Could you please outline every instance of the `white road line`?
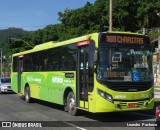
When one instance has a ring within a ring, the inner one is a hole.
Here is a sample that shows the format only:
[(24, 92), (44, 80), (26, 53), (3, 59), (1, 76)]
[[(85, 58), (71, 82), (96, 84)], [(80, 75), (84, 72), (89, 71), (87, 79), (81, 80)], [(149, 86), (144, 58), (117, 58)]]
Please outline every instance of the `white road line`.
[(86, 129), (85, 129), (76, 125), (69, 123), (64, 121), (64, 123), (65, 123), (78, 129), (83, 130), (88, 130)]

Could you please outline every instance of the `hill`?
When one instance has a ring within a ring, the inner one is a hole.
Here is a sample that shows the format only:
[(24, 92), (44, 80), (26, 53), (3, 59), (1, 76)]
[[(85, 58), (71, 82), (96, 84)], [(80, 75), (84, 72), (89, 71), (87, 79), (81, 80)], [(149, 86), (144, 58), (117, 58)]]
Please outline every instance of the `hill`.
[(31, 31), (32, 32), (24, 30), (20, 28), (16, 28), (12, 27), (14, 28), (3, 29), (5, 30), (0, 30), (0, 46), (3, 48), (7, 43), (8, 45), (8, 39), (9, 37), (18, 38), (22, 38), (24, 36), (28, 36), (34, 33)]

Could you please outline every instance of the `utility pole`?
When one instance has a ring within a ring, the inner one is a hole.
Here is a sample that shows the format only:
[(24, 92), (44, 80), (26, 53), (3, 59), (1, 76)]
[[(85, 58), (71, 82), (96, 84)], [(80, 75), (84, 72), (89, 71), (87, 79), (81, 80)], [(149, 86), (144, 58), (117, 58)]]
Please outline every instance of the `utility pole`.
[(160, 72), (160, 35), (158, 38), (158, 52), (159, 56), (158, 54), (158, 60), (159, 68), (158, 72)]
[(110, 8), (109, 13), (109, 31), (112, 31), (112, 0), (110, 0), (110, 6), (109, 10)]

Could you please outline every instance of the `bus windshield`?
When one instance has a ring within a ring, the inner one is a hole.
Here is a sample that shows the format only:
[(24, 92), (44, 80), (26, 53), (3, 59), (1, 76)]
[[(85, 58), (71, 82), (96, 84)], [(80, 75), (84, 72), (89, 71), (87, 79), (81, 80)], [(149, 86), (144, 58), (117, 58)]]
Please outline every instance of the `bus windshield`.
[(114, 81), (129, 82), (140, 82), (151, 81), (152, 79), (152, 57), (151, 52), (149, 49), (145, 49), (144, 47), (135, 48), (115, 47), (117, 48), (111, 47), (100, 47), (98, 51), (98, 56), (97, 73), (97, 77), (99, 80), (106, 81), (111, 81), (116, 82)]

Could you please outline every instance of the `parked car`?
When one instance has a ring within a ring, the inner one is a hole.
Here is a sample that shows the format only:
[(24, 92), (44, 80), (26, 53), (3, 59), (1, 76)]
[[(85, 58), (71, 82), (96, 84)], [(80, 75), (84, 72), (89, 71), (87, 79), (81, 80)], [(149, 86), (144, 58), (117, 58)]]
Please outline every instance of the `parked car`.
[(5, 92), (11, 92), (12, 91), (11, 88), (11, 78), (9, 77), (1, 77), (0, 80), (0, 93)]
[(157, 106), (156, 109), (156, 121), (160, 121), (160, 106)]

